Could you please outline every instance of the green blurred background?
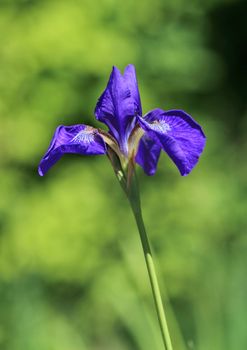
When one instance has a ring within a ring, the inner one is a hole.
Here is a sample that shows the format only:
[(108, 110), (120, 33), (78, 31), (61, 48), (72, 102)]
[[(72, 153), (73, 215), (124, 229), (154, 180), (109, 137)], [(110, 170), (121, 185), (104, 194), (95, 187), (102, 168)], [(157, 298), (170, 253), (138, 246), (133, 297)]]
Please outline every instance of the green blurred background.
[(155, 256), (172, 335), (176, 350), (247, 350), (247, 256), (246, 215), (247, 211), (246, 72), (246, 18), (247, 5), (246, 1), (209, 0), (205, 1), (159, 0), (118, 1), (112, 0), (0, 0), (0, 7), (0, 241), (0, 350), (128, 350), (162, 350), (161, 339), (138, 235), (130, 210), (106, 157), (64, 157), (43, 179), (37, 175), (37, 166), (58, 124), (86, 123), (97, 126), (93, 113), (96, 102), (107, 82), (113, 64), (122, 69), (130, 62), (136, 66), (144, 112), (156, 107), (167, 109), (178, 108), (186, 110), (202, 125), (208, 138), (205, 151), (198, 165), (188, 177), (182, 178), (169, 158), (163, 153), (155, 177), (148, 177), (138, 168), (144, 216)]

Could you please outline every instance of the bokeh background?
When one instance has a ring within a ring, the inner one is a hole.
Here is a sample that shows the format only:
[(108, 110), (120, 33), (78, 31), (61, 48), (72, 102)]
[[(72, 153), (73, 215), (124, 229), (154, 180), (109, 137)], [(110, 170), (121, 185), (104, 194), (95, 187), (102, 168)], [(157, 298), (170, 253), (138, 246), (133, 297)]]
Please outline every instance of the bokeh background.
[(65, 156), (43, 179), (37, 175), (37, 166), (58, 124), (86, 123), (97, 126), (93, 113), (96, 102), (104, 88), (113, 64), (122, 69), (130, 62), (136, 66), (144, 112), (156, 107), (167, 109), (178, 108), (186, 110), (203, 126), (208, 139), (205, 151), (198, 165), (188, 177), (182, 178), (168, 157), (163, 153), (155, 177), (148, 177), (138, 168), (144, 216), (155, 256), (175, 350), (247, 350), (247, 240), (246, 229), (247, 197), (246, 86), (247, 76), (245, 50), (247, 33), (246, 20), (247, 3), (243, 1), (211, 0), (204, 1), (160, 0), (117, 1), (113, 0), (0, 0), (0, 245), (0, 349), (5, 350), (151, 350), (163, 349), (138, 234), (127, 202), (115, 178), (107, 157)]

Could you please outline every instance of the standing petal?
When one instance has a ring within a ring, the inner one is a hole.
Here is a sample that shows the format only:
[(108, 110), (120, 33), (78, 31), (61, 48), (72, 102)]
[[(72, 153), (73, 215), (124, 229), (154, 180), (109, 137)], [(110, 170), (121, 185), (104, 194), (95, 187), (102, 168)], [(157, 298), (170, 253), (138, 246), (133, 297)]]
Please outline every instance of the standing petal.
[(199, 124), (194, 121), (188, 114), (181, 110), (172, 110), (166, 112), (160, 109), (155, 109), (147, 114), (144, 118), (139, 118), (139, 122), (150, 138), (157, 142), (170, 157), (174, 161), (182, 176), (189, 174), (194, 167), (196, 165), (205, 145), (206, 138)]
[(130, 64), (125, 68), (124, 75), (124, 79), (125, 79), (127, 83), (132, 97), (134, 101), (134, 115), (136, 115), (136, 114), (140, 116), (142, 115), (142, 109), (140, 96), (136, 74), (134, 65)]
[(136, 114), (141, 114), (141, 106), (139, 92), (135, 72), (134, 66), (130, 65), (125, 68), (124, 76), (120, 72), (116, 67), (113, 67), (107, 86), (97, 103), (95, 110), (95, 115), (97, 119), (105, 123), (109, 128), (111, 134), (115, 137), (118, 142), (122, 152), (127, 155), (128, 151), (127, 140), (132, 130), (136, 123)]
[(77, 125), (70, 126), (66, 126), (60, 125), (56, 130), (50, 145), (46, 153), (42, 159), (39, 165), (38, 172), (42, 176), (61, 158), (63, 154), (67, 153), (71, 153), (85, 155), (106, 154), (106, 146), (102, 138), (96, 129), (85, 125), (79, 124)]
[(157, 142), (151, 138), (149, 137), (147, 133), (145, 133), (141, 139), (138, 148), (137, 154), (135, 158), (136, 162), (142, 167), (147, 175), (154, 175), (156, 171), (159, 158), (161, 150), (161, 148)]

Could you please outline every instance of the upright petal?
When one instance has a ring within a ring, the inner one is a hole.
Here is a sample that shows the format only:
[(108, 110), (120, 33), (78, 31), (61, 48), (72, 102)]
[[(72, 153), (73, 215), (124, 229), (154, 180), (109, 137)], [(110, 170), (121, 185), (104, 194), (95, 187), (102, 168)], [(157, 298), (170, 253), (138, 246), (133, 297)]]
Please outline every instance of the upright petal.
[(142, 115), (142, 109), (140, 96), (136, 74), (134, 65), (130, 64), (125, 68), (124, 74), (124, 78), (127, 82), (131, 95), (134, 101), (134, 114), (136, 114), (140, 116)]
[(129, 136), (136, 122), (136, 115), (141, 113), (141, 106), (139, 92), (135, 72), (134, 66), (130, 65), (125, 68), (124, 76), (120, 72), (116, 67), (113, 67), (107, 86), (97, 103), (95, 110), (95, 114), (96, 118), (107, 125), (111, 134), (115, 137), (119, 144), (121, 151), (126, 155), (128, 150), (127, 141)]
[(159, 158), (161, 150), (161, 148), (157, 142), (151, 138), (149, 137), (147, 133), (145, 133), (141, 139), (139, 144), (137, 153), (135, 159), (137, 163), (141, 166), (147, 175), (154, 175), (156, 171)]
[(152, 138), (169, 156), (174, 162), (183, 176), (189, 174), (194, 167), (196, 165), (205, 145), (206, 138), (199, 124), (192, 119), (188, 114), (181, 110), (172, 110), (166, 112), (160, 109), (155, 109), (147, 114), (144, 118), (139, 118), (139, 122), (150, 138)]
[(70, 126), (66, 126), (60, 125), (56, 130), (52, 140), (48, 149), (41, 161), (38, 169), (39, 175), (43, 176), (65, 153), (70, 153), (86, 155), (106, 154), (106, 146), (102, 138), (96, 129), (85, 125), (79, 124), (77, 125)]

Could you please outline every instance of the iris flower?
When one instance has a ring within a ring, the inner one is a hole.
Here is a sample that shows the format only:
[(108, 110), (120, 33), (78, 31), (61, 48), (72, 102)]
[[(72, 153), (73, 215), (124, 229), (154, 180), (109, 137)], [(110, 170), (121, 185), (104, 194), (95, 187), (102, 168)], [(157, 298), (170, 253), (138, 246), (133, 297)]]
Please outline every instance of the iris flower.
[(199, 124), (189, 115), (181, 110), (170, 110), (154, 109), (143, 116), (137, 80), (134, 65), (128, 65), (122, 75), (117, 68), (113, 67), (107, 86), (97, 103), (95, 110), (96, 119), (108, 126), (108, 131), (82, 124), (67, 126), (60, 125), (56, 130), (50, 145), (39, 166), (38, 172), (42, 177), (65, 153), (74, 153), (82, 155), (92, 155), (107, 154), (112, 164), (118, 179), (129, 201), (138, 227), (150, 281), (165, 350), (173, 350), (172, 344), (168, 328), (148, 238), (143, 221), (137, 179), (135, 175), (135, 164), (138, 163), (143, 169), (147, 175), (152, 175), (156, 172), (158, 160), (162, 149), (171, 158), (183, 176), (189, 174), (197, 163), (205, 145), (205, 136)]
[(47, 151), (40, 163), (38, 171), (42, 177), (64, 154), (69, 153), (84, 155), (114, 154), (119, 159), (122, 169), (126, 169), (130, 163), (138, 163), (143, 169), (147, 175), (152, 175), (156, 172), (158, 160), (162, 149), (171, 158), (183, 176), (189, 174), (197, 163), (205, 144), (205, 136), (199, 124), (188, 114), (182, 110), (172, 110), (166, 111), (158, 108), (150, 111), (143, 116), (141, 102), (134, 65), (128, 65), (122, 75), (118, 68), (113, 67), (107, 86), (97, 103), (95, 110), (95, 116), (97, 120), (103, 123), (108, 127), (108, 131), (82, 124), (67, 126), (62, 125), (58, 126)]

